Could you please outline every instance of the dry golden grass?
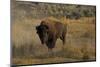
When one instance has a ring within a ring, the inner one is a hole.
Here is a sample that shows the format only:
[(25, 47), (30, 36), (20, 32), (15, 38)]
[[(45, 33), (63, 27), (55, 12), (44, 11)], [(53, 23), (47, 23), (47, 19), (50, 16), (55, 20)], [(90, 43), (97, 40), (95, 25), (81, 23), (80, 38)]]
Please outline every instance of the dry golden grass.
[(96, 46), (95, 41), (95, 17), (85, 17), (84, 19), (84, 17), (77, 20), (73, 19), (72, 21), (72, 19), (68, 19), (64, 18), (64, 17), (58, 20), (56, 18), (52, 17), (47, 17), (51, 20), (57, 21), (61, 21), (68, 26), (66, 39), (66, 43), (64, 47), (65, 48), (62, 52), (62, 41), (58, 39), (55, 47), (53, 50), (54, 54), (54, 56), (48, 56), (48, 51), (46, 45), (41, 45), (38, 35), (36, 33), (35, 26), (39, 25), (41, 20), (43, 19), (27, 19), (27, 18), (23, 20), (18, 21), (14, 21), (14, 23), (12, 25), (12, 50), (13, 48), (12, 52), (13, 58), (12, 60), (13, 64), (35, 64), (48, 63), (52, 63), (67, 62), (78, 61), (82, 61), (95, 60), (95, 52), (96, 54), (95, 47), (96, 49), (95, 44)]

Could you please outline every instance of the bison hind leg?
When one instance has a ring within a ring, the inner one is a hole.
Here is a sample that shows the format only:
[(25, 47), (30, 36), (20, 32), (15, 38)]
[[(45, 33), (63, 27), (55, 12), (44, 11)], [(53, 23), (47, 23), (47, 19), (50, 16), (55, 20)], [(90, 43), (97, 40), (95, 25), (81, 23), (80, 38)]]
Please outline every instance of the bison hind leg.
[(62, 50), (64, 50), (65, 45), (64, 47), (65, 44), (66, 38), (67, 37), (63, 36), (59, 38), (61, 39), (63, 43)]
[(64, 39), (66, 39), (65, 36), (61, 36), (60, 38), (62, 41), (64, 46), (66, 40)]

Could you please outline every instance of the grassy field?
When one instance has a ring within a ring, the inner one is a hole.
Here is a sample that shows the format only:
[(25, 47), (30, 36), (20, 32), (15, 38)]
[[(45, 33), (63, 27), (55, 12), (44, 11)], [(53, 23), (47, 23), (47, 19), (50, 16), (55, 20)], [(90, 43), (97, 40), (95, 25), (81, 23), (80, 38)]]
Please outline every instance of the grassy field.
[[(64, 47), (64, 50), (62, 50), (62, 41), (59, 39), (57, 40), (55, 48), (53, 50), (54, 55), (52, 56), (48, 55), (48, 51), (46, 45), (42, 45), (38, 36), (36, 33), (35, 27), (40, 24), (41, 20), (42, 20), (45, 18), (41, 19), (31, 19), (31, 18), (29, 19), (25, 18), (22, 20), (16, 20), (15, 23), (12, 23), (12, 33), (11, 31), (12, 37), (12, 63), (16, 65), (20, 65), (21, 63), (21, 65), (30, 64), (34, 64), (51, 63), (67, 62), (82, 61), (87, 61), (96, 60), (96, 50), (95, 52), (96, 48), (95, 39), (96, 36), (95, 32), (96, 34), (95, 27), (95, 17), (82, 17), (79, 19), (72, 19), (60, 18), (59, 20), (63, 22), (65, 25), (66, 23), (68, 27), (66, 36), (66, 43)], [(52, 17), (48, 17), (48, 19), (54, 20), (58, 20), (56, 18)]]

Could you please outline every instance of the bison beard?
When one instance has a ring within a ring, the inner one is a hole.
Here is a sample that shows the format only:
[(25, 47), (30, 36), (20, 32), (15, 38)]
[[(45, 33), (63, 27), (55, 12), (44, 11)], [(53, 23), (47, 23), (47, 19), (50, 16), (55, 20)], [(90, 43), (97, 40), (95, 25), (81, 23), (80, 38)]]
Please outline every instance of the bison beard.
[(44, 22), (43, 20), (39, 26), (36, 26), (37, 33), (40, 39), (42, 44), (46, 44), (47, 48), (48, 46), (48, 51), (52, 51), (52, 50), (55, 46), (56, 41), (59, 37), (63, 42), (63, 46), (65, 43), (66, 34), (67, 30), (66, 32), (67, 28), (67, 26), (66, 25), (61, 23), (57, 21), (50, 21), (44, 20)]

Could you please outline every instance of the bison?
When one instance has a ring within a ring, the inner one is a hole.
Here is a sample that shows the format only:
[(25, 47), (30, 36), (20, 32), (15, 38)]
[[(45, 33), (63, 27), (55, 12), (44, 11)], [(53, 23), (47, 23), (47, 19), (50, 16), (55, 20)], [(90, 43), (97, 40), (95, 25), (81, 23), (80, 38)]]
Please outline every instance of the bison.
[(46, 44), (47, 48), (48, 46), (48, 51), (52, 51), (52, 50), (55, 46), (56, 41), (59, 37), (62, 41), (64, 46), (65, 42), (66, 38), (65, 40), (66, 36), (67, 28), (67, 25), (62, 23), (59, 21), (46, 20), (42, 20), (44, 21), (41, 21), (40, 25), (36, 26), (37, 33), (39, 37), (42, 44)]

